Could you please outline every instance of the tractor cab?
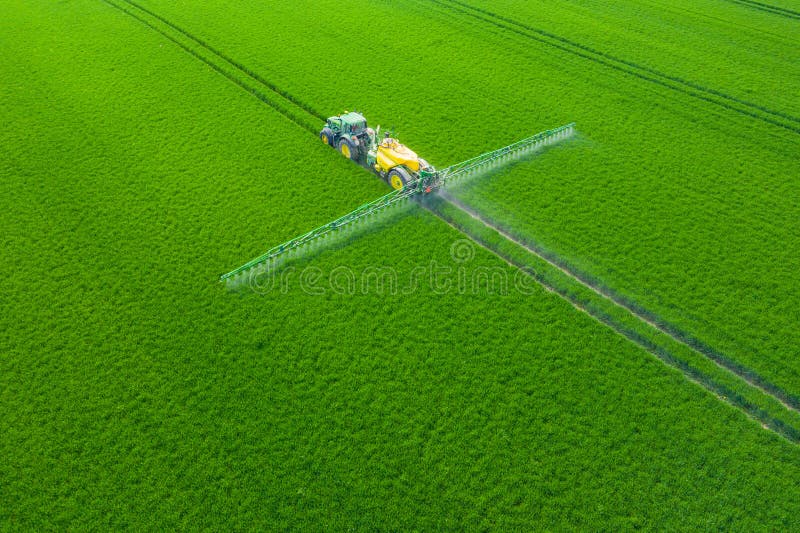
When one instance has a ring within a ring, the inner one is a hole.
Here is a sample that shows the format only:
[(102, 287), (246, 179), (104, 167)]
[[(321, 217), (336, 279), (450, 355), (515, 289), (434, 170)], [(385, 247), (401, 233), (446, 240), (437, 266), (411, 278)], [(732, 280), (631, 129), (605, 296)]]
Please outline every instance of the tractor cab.
[(320, 138), (324, 144), (334, 147), (346, 157), (362, 164), (374, 133), (367, 125), (366, 117), (357, 112), (345, 112), (344, 114), (328, 118), (325, 125), (320, 133)]
[(367, 122), (364, 116), (356, 112), (350, 112), (338, 116), (327, 118), (327, 126), (334, 132), (338, 134), (346, 134), (357, 135), (363, 133), (367, 128)]

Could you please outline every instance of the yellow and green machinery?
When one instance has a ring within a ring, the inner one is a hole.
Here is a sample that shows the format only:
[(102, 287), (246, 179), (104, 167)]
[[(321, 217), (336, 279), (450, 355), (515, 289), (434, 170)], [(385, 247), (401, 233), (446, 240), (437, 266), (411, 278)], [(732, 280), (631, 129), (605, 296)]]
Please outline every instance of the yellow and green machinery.
[(319, 135), (323, 143), (335, 148), (348, 158), (371, 170), (387, 181), (395, 190), (399, 190), (414, 180), (419, 179), (421, 170), (433, 174), (436, 170), (413, 151), (401, 143), (388, 132), (381, 138), (379, 125), (376, 131), (368, 127), (366, 118), (358, 112), (345, 112), (344, 114), (328, 118)]
[(509, 145), (478, 156), (440, 170), (436, 169), (388, 133), (381, 138), (379, 127), (374, 130), (368, 127), (365, 117), (358, 112), (345, 112), (344, 114), (328, 118), (319, 135), (323, 143), (335, 148), (346, 157), (369, 169), (387, 181), (394, 190), (379, 198), (363, 205), (335, 220), (272, 248), (260, 256), (221, 276), (220, 281), (236, 283), (252, 268), (269, 264), (285, 254), (303, 249), (311, 243), (367, 217), (406, 200), (431, 193), (465, 176), (483, 171), (494, 166), (524, 157), (544, 146), (552, 144), (573, 134), (574, 122), (552, 130), (547, 130)]

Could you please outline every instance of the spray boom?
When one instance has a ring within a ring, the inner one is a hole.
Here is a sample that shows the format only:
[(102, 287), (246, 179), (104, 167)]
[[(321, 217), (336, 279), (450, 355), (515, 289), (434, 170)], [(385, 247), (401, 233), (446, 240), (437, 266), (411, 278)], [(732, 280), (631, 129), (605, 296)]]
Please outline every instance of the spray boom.
[[(403, 184), (401, 188), (360, 206), (354, 210), (326, 224), (272, 248), (260, 256), (229, 272), (220, 276), (220, 281), (232, 281), (254, 267), (265, 264), (289, 252), (306, 247), (309, 243), (339, 230), (369, 216), (417, 196), (428, 194), (448, 185), (466, 176), (528, 156), (540, 148), (553, 144), (572, 135), (574, 131), (574, 122), (552, 130), (547, 130), (493, 151), (485, 153), (441, 170), (437, 170), (429, 166), (421, 168), (414, 178)], [(375, 150), (380, 134), (380, 125), (372, 136), (370, 150)]]

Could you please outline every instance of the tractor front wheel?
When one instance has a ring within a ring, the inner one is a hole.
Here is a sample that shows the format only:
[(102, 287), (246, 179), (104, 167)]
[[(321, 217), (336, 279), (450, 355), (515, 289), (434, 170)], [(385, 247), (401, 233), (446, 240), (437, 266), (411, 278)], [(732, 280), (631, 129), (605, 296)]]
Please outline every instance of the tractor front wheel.
[(353, 160), (357, 160), (357, 152), (355, 146), (349, 140), (345, 139), (341, 139), (338, 146), (339, 150), (343, 155), (349, 159)]
[(321, 131), (319, 136), (324, 145), (333, 146), (333, 135), (331, 129), (326, 128)]
[(412, 178), (408, 172), (404, 168), (400, 167), (395, 167), (388, 173), (387, 179), (389, 183), (393, 189), (398, 190), (402, 189), (406, 184), (410, 182)]

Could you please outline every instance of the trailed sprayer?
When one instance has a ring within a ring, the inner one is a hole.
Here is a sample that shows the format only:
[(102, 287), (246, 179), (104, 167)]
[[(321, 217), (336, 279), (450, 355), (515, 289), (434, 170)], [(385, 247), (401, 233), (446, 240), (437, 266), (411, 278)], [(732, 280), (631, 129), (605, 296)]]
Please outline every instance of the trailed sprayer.
[(346, 157), (371, 170), (387, 181), (395, 190), (399, 190), (424, 174), (431, 175), (435, 173), (435, 169), (406, 146), (402, 144), (387, 131), (381, 139), (379, 125), (376, 130), (368, 127), (364, 116), (356, 112), (352, 112), (329, 118), (320, 133), (320, 137), (324, 143), (336, 148)]
[(465, 176), (527, 156), (543, 146), (549, 145), (571, 136), (574, 131), (574, 123), (538, 133), (509, 145), (448, 167), (438, 170), (387, 132), (381, 136), (380, 126), (373, 129), (368, 126), (366, 118), (358, 112), (347, 112), (327, 119), (319, 134), (321, 142), (338, 150), (341, 154), (371, 171), (386, 181), (395, 190), (364, 205), (339, 218), (270, 249), (260, 256), (221, 276), (220, 281), (237, 282), (251, 269), (269, 264), (285, 254), (304, 248), (310, 243), (348, 226), (359, 220), (414, 197), (430, 193)]

